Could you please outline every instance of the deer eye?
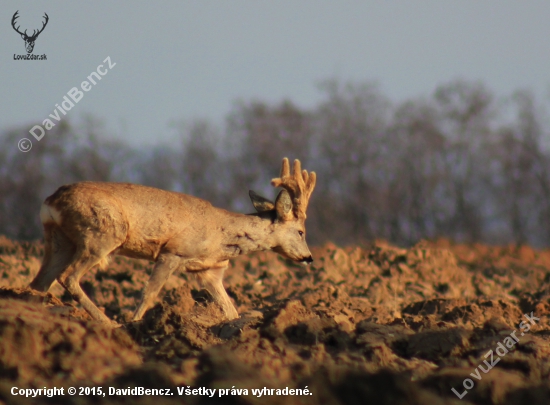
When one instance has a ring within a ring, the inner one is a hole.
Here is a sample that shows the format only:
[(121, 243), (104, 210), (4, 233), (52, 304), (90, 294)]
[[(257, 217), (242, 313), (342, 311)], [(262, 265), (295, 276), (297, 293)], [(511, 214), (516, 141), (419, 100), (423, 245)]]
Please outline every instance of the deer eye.
[(298, 231), (299, 235), (302, 237), (304, 235), (303, 231)]

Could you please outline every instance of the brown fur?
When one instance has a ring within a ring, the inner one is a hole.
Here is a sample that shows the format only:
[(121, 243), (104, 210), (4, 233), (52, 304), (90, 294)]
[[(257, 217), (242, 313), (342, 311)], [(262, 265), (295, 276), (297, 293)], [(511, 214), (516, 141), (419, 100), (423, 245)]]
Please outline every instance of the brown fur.
[(47, 291), (56, 278), (94, 319), (109, 323), (108, 319), (83, 292), (79, 284), (80, 277), (95, 266), (107, 266), (109, 255), (116, 254), (155, 261), (156, 265), (144, 291), (142, 301), (135, 313), (134, 320), (139, 320), (154, 300), (169, 276), (177, 269), (195, 273), (221, 306), (228, 319), (239, 317), (222, 284), (223, 274), (231, 257), (259, 250), (273, 250), (293, 260), (311, 262), (312, 258), (305, 240), (305, 208), (302, 200), (300, 209), (303, 215), (293, 214), (293, 203), (288, 190), (281, 191), (275, 203), (267, 204), (264, 198), (251, 194), (251, 198), (259, 213), (251, 215), (238, 214), (214, 207), (208, 202), (192, 196), (128, 183), (83, 182), (63, 186), (45, 200), (40, 212), (45, 234), (45, 254), (41, 268), (29, 287), (41, 291)]

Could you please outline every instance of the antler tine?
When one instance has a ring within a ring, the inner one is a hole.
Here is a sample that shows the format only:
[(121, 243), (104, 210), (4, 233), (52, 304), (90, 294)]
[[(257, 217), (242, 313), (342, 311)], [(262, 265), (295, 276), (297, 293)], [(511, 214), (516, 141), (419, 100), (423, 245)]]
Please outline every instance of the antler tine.
[(306, 211), (310, 196), (315, 186), (316, 180), (315, 172), (308, 173), (307, 171), (301, 169), (301, 163), (297, 158), (294, 162), (292, 175), (290, 172), (290, 167), (288, 158), (284, 158), (282, 164), (280, 178), (276, 178), (272, 179), (271, 184), (276, 187), (281, 187), (286, 189), (292, 196), (294, 212), (298, 218), (306, 218)]
[(309, 173), (309, 176), (306, 170), (303, 170), (302, 175), (305, 185), (305, 190), (304, 194), (305, 194), (308, 200), (315, 186), (316, 182), (316, 173), (314, 172)]
[[(44, 16), (42, 17), (46, 20), (43, 22), (43, 26), (42, 28), (38, 30), (34, 30), (32, 37), (37, 37), (45, 28), (48, 23), (49, 19), (49, 17), (46, 12), (45, 14), (44, 12)], [(39, 32), (36, 32), (37, 31)]]
[(41, 33), (44, 29), (46, 25), (47, 25), (49, 20), (49, 15), (48, 17), (47, 13), (44, 13), (44, 17), (42, 17), (46, 20), (43, 22), (43, 26), (42, 29), (38, 32)]
[(302, 172), (301, 166), (301, 162), (297, 159), (296, 158), (294, 162), (293, 173), (294, 177), (299, 181), (301, 172)]
[(285, 182), (290, 176), (290, 168), (288, 158), (285, 157), (283, 160), (279, 178), (276, 178), (272, 179), (271, 184), (275, 187), (282, 187)]
[(12, 21), (12, 26), (16, 32), (22, 35), (24, 35), (23, 33), (19, 31), (19, 27), (21, 26), (15, 26), (17, 18), (19, 18), (18, 11), (18, 9), (14, 15), (13, 14)]
[(290, 176), (290, 166), (288, 158), (285, 157), (283, 160), (282, 164), (281, 173), (281, 178), (287, 177)]

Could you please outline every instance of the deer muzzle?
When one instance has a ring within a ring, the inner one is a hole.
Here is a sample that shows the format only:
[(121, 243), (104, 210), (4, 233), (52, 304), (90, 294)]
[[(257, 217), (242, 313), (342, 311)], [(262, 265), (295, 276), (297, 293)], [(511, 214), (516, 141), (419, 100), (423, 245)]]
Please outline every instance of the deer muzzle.
[(307, 265), (312, 263), (314, 260), (311, 255), (310, 256), (303, 258), (300, 262)]

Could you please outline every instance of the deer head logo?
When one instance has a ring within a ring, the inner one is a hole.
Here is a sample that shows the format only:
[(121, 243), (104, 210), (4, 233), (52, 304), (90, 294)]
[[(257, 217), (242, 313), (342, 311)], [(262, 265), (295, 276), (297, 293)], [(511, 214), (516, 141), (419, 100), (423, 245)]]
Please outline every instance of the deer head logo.
[(20, 34), (23, 39), (24, 39), (25, 43), (26, 50), (28, 54), (32, 53), (34, 46), (36, 40), (38, 36), (44, 29), (47, 24), (49, 19), (48, 14), (44, 13), (45, 20), (41, 29), (39, 30), (34, 30), (32, 35), (27, 35), (27, 30), (24, 32), (19, 31), (19, 26), (15, 27), (16, 20), (19, 16), (18, 11), (13, 15), (12, 22), (12, 26), (16, 32)]

